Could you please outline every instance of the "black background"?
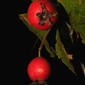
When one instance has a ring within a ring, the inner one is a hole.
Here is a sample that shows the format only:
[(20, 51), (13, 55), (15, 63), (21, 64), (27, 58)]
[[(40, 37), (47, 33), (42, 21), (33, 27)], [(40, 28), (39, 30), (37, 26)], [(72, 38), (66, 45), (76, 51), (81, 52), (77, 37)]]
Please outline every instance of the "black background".
[[(20, 67), (24, 67), (23, 70), (22, 74), (24, 74), (24, 85), (30, 85), (28, 84), (32, 82), (29, 78), (27, 74), (27, 66), (30, 61), (34, 58), (37, 57), (37, 51), (40, 44), (40, 40), (31, 32), (27, 29), (27, 28), (19, 18), (18, 15), (22, 13), (26, 13), (29, 5), (32, 2), (29, 0), (20, 0), (18, 4), (18, 1), (16, 7), (15, 5), (16, 9), (16, 18), (17, 16), (16, 21), (16, 35), (15, 35), (17, 40), (16, 41), (16, 42), (18, 45), (16, 49), (19, 55), (18, 54), (19, 59), (23, 58), (23, 62), (25, 63), (21, 64), (22, 63), (22, 60), (20, 64), (20, 61), (18, 61), (19, 63), (19, 67), (22, 66)], [(48, 53), (46, 51), (44, 47), (42, 50), (42, 56), (48, 60), (50, 64), (52, 69), (50, 77), (46, 80), (48, 83), (48, 85), (57, 85), (62, 83), (65, 84), (69, 84), (70, 82), (74, 84), (75, 81), (76, 84), (84, 79), (82, 76), (82, 74), (78, 75), (80, 76), (76, 76), (61, 62), (62, 61), (57, 58), (58, 57), (54, 58), (50, 58)], [(38, 41), (36, 45), (35, 47), (34, 45), (36, 41), (37, 39)]]

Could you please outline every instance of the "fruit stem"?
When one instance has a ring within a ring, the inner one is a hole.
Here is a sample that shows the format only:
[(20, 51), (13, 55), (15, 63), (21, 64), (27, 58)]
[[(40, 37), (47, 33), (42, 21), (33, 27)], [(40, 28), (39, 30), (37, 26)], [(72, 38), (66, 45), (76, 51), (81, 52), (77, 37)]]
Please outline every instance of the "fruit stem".
[(42, 41), (41, 42), (38, 53), (39, 58), (41, 55), (41, 50), (44, 44), (45, 39), (46, 41), (47, 36), (49, 33), (51, 29), (48, 29)]

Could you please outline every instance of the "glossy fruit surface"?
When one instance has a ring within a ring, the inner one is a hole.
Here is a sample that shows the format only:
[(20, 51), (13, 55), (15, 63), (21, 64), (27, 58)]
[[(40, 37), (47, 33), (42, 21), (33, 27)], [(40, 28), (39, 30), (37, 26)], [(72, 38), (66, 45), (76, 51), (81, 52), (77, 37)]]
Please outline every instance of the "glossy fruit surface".
[(27, 73), (30, 79), (33, 80), (46, 80), (50, 74), (50, 66), (48, 62), (49, 61), (45, 61), (47, 60), (41, 57), (37, 57), (33, 59), (28, 65), (27, 69)]
[(42, 30), (46, 30), (52, 27), (56, 21), (57, 17), (56, 15), (56, 11), (53, 5), (51, 5), (53, 4), (48, 1), (43, 1), (45, 0), (41, 1), (35, 1), (31, 3), (28, 9), (27, 14), (27, 18), (29, 23), (36, 28)]

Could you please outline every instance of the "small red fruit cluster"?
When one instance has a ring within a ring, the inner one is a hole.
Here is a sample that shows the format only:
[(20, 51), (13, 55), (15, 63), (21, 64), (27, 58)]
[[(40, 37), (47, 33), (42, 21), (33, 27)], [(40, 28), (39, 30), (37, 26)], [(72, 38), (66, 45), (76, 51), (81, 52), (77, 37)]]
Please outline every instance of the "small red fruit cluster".
[(35, 58), (29, 63), (27, 68), (27, 72), (31, 80), (35, 80), (42, 81), (43, 79), (43, 81), (47, 79), (50, 74), (50, 66), (48, 62), (49, 61), (45, 61), (47, 60), (41, 57), (37, 57)]
[(57, 17), (56, 15), (57, 15), (56, 11), (54, 7), (51, 2), (50, 2), (46, 0), (39, 0), (37, 1), (33, 1), (30, 5), (27, 12), (27, 18), (29, 23), (36, 28), (42, 30), (46, 30), (50, 28), (52, 28), (52, 27), (56, 21)]
[[(57, 19), (57, 13), (55, 9), (55, 8), (52, 3), (47, 0), (39, 0), (37, 1), (33, 1), (30, 5), (27, 12), (27, 19), (29, 23), (30, 24), (36, 28), (36, 29), (45, 30), (52, 28), (52, 27), (55, 23)], [(39, 56), (35, 58), (28, 64), (27, 71), (27, 73), (30, 79), (34, 81), (38, 80), (39, 81), (43, 81), (45, 80), (49, 77), (51, 69), (50, 70), (50, 66), (48, 62), (49, 61), (45, 61), (47, 60)], [(40, 54), (40, 49), (39, 52)]]

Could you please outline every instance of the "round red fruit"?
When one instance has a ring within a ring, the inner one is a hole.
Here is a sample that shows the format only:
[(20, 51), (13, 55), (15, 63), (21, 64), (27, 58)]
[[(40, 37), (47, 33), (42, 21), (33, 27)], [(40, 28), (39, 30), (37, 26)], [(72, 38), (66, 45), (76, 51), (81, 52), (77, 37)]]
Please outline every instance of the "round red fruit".
[(30, 79), (33, 80), (45, 80), (49, 77), (50, 73), (50, 66), (48, 62), (49, 61), (45, 61), (47, 60), (41, 57), (38, 57), (34, 59), (28, 64), (27, 71), (27, 73)]
[(44, 1), (39, 0), (41, 1), (35, 1), (31, 3), (28, 9), (27, 14), (27, 18), (29, 23), (36, 28), (42, 30), (46, 30), (52, 27), (56, 21), (57, 17), (57, 14), (55, 9), (51, 2), (43, 0)]

